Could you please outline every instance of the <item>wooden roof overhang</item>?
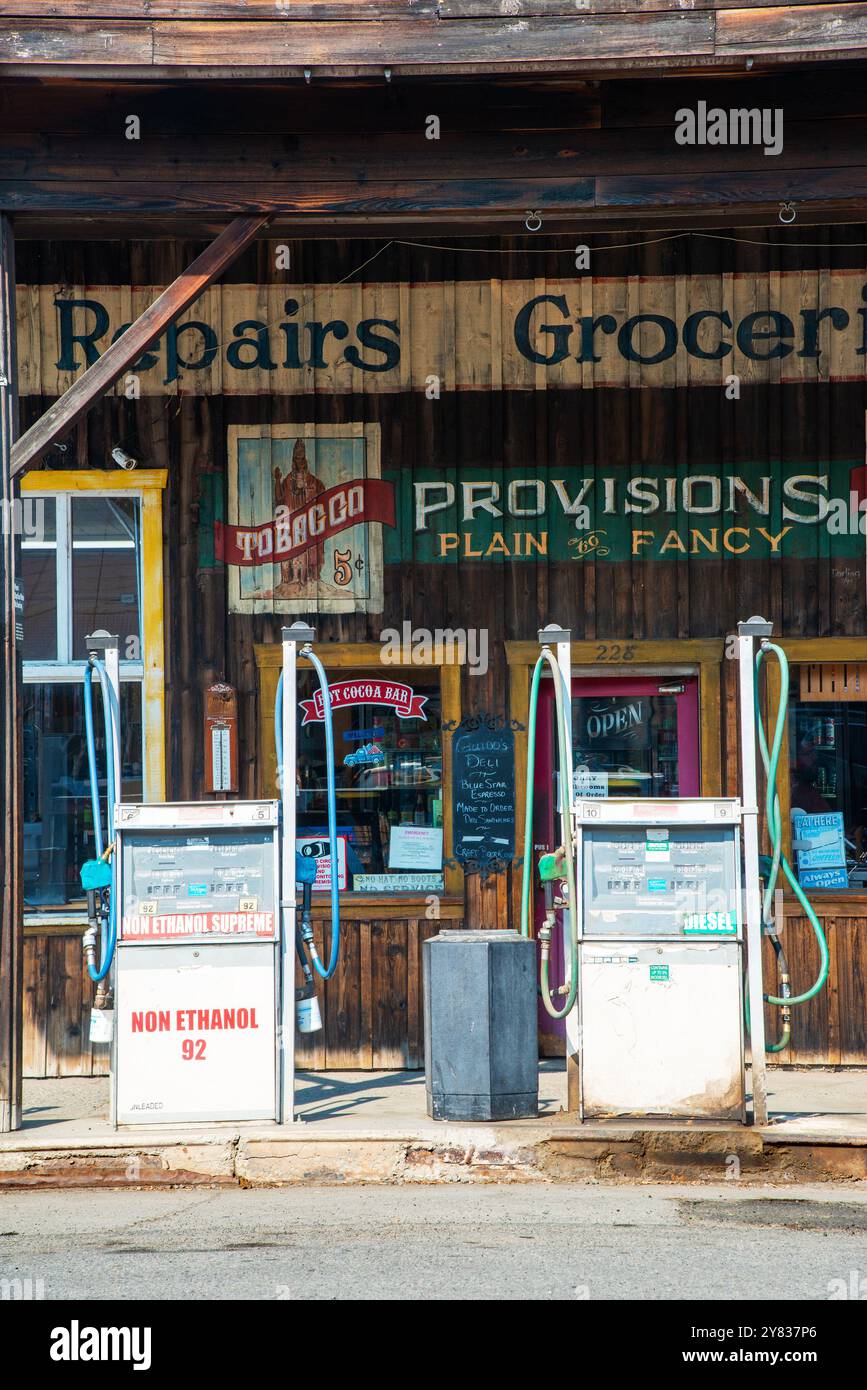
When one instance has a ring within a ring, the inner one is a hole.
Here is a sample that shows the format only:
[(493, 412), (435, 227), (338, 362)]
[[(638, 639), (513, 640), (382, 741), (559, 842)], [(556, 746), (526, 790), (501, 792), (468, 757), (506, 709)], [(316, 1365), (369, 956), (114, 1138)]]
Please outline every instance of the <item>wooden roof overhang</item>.
[[(478, 78), (261, 82), (239, 91), (233, 82), (169, 82), (0, 79), (0, 210), (13, 216), (17, 238), (209, 238), (241, 212), (268, 213), (271, 236), (522, 235), (528, 211), (540, 211), (544, 231), (583, 234), (617, 229), (773, 225), (782, 202), (796, 203), (798, 225), (864, 220), (867, 214), (867, 61), (769, 73), (599, 81), (570, 78), (488, 78), (481, 97)], [(683, 146), (674, 141), (675, 112), (703, 101), (711, 106), (783, 109), (785, 147), (770, 157), (758, 146)], [(442, 123), (439, 141), (425, 138), (426, 119), (433, 112)], [(134, 113), (141, 123), (141, 139), (126, 139), (126, 121)]]
[[(774, 224), (782, 202), (795, 202), (799, 225), (864, 220), (867, 207), (867, 4), (757, 3), (753, 0), (347, 0), (0, 0), (0, 210), (14, 218), (16, 237), (212, 237), (236, 214), (262, 212), (274, 237), (396, 234), (521, 235), (528, 212), (539, 211), (546, 231), (589, 232), (648, 226), (668, 228)], [(683, 148), (672, 139), (675, 110), (702, 100), (713, 105), (785, 108), (785, 150), (771, 158), (755, 147)], [(124, 138), (129, 113), (141, 118), (141, 140)], [(424, 138), (429, 113), (441, 120), (441, 139)]]

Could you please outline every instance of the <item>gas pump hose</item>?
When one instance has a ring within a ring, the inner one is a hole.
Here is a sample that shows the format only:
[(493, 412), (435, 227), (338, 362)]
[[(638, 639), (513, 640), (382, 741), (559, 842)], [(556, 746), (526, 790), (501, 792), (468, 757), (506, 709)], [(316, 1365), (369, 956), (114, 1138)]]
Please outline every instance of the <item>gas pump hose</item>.
[[(571, 811), (571, 773), (566, 721), (566, 691), (562, 673), (548, 647), (543, 647), (533, 672), (530, 694), (528, 723), (527, 779), (521, 913), (521, 934), (528, 938), (530, 934), (531, 889), (533, 870), (533, 832), (535, 755), (538, 696), (541, 677), (546, 664), (552, 669), (555, 697), (555, 721), (558, 745), (560, 806), (564, 838), (565, 878), (567, 884), (569, 925), (568, 940), (564, 930), (564, 953), (567, 969), (566, 982), (552, 993), (549, 980), (549, 953), (554, 914), (553, 909), (546, 914), (546, 921), (539, 933), (541, 945), (540, 974), (540, 992), (546, 1012), (554, 1019), (563, 1019), (574, 1007), (578, 986), (577, 893)], [(554, 995), (566, 995), (566, 1002), (559, 1008), (554, 1001)]]
[[(765, 933), (769, 935), (777, 957), (782, 992), (780, 996), (764, 994), (765, 1001), (783, 1010), (783, 1032), (779, 1040), (765, 1049), (770, 1052), (782, 1051), (788, 1044), (790, 1037), (790, 1009), (813, 998), (826, 983), (829, 969), (829, 955), (826, 937), (815, 911), (782, 850), (782, 818), (777, 784), (778, 768), (788, 712), (789, 686), (789, 665), (784, 651), (777, 645), (765, 639), (756, 654), (755, 713), (760, 752), (766, 775), (765, 813), (772, 854), (768, 861), (762, 903), (762, 920)], [(813, 985), (803, 993), (792, 996), (789, 990), (788, 968), (782, 945), (774, 928), (773, 908), (780, 867), (810, 922), (819, 948), (820, 961), (818, 975)], [(780, 694), (770, 750), (762, 717), (759, 699), (759, 676), (764, 658), (771, 653), (776, 658), (780, 671)], [(745, 992), (747, 1026), (749, 1026), (749, 1001)]]
[[(308, 644), (300, 648), (300, 654), (308, 658), (315, 669), (322, 694), (326, 752), (327, 807), (331, 872), (330, 879), (332, 932), (328, 966), (324, 966), (318, 954), (308, 922), (305, 929), (304, 940), (317, 973), (325, 980), (330, 979), (335, 972), (339, 956), (340, 937), (339, 882), (336, 826), (336, 796), (333, 727), (329, 688), (324, 666)], [(294, 794), (295, 788), (283, 789), (283, 677), (281, 672), (278, 682), (275, 703), (275, 738), (279, 783), (283, 794)]]
[[(85, 934), (85, 957), (90, 978), (96, 983), (103, 982), (110, 970), (117, 940), (117, 916), (116, 867), (114, 857), (114, 809), (116, 798), (114, 753), (115, 731), (117, 714), (113, 707), (114, 692), (103, 663), (91, 655), (84, 670), (84, 706), (86, 743), (96, 856), (97, 860), (111, 863), (111, 877), (108, 901), (108, 931), (101, 926), (100, 961), (96, 965), (96, 934)], [(94, 671), (98, 674), (101, 686), (105, 733), (106, 760), (107, 846), (103, 840), (96, 749), (95, 745), (92, 684)]]

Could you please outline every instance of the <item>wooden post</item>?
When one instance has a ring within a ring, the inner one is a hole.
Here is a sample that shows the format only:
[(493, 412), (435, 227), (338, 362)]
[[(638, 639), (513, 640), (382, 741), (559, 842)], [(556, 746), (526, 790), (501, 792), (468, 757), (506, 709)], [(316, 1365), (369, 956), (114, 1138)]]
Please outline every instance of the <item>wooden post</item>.
[(17, 364), (15, 348), (15, 296), (14, 241), (10, 222), (0, 213), (0, 654), (0, 814), (3, 820), (0, 835), (0, 1015), (0, 1132), (20, 1128), (22, 1108), (23, 886), (22, 728), (20, 714), (23, 597), (20, 587), (20, 535), (11, 469), (12, 446), (17, 433)]

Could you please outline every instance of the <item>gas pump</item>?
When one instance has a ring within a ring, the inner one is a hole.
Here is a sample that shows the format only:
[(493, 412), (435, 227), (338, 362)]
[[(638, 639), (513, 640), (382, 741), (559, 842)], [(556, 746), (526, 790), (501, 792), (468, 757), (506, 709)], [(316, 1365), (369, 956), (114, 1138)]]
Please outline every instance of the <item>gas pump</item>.
[[(85, 716), (94, 820), (95, 856), (80, 870), (91, 922), (84, 941), (89, 974), (100, 985), (92, 1017), (92, 1038), (112, 1042), (112, 1120), (115, 1125), (201, 1121), (294, 1120), (294, 1044), (296, 1018), (303, 1032), (322, 1027), (313, 981), (315, 971), (327, 980), (337, 967), (340, 939), (337, 875), (332, 873), (332, 928), (328, 965), (322, 965), (313, 938), (310, 903), (318, 856), (337, 862), (334, 759), (329, 690), (324, 668), (312, 648), (313, 630), (297, 623), (283, 630), (283, 664), (275, 720), (280, 801), (131, 804), (122, 802), (117, 639), (100, 632), (87, 637), (88, 661), (85, 671)], [(325, 715), (329, 842), (305, 846), (307, 855), (296, 855), (296, 772), (297, 661), (308, 658), (318, 675)], [(93, 712), (93, 676), (101, 683), (106, 731), (107, 834), (103, 836)], [(304, 983), (296, 990), (296, 959), (300, 962)]]
[[(790, 1009), (814, 997), (827, 980), (828, 951), (821, 925), (782, 849), (782, 824), (776, 777), (788, 709), (788, 668), (784, 651), (771, 641), (772, 626), (762, 618), (738, 623), (741, 756), (740, 798), (590, 798), (572, 791), (569, 633), (552, 626), (539, 632), (542, 648), (531, 686), (521, 931), (529, 936), (532, 873), (533, 775), (537, 698), (543, 671), (550, 670), (554, 685), (559, 775), (560, 850), (542, 857), (537, 868), (546, 892), (546, 921), (540, 932), (540, 994), (550, 1016), (566, 1019), (569, 1107), (583, 1118), (615, 1115), (746, 1120), (745, 1041), (750, 1042), (753, 1123), (767, 1123), (765, 1052), (779, 1050), (788, 1043)], [(820, 968), (815, 982), (800, 994), (792, 994), (784, 953), (774, 922), (774, 896), (781, 869), (806, 912), (819, 945)], [(770, 741), (765, 731), (758, 696), (758, 677), (767, 659), (779, 661), (781, 692)], [(548, 973), (548, 957), (559, 908), (566, 981), (552, 990)], [(766, 774), (765, 818), (772, 856), (759, 857), (757, 744)], [(781, 981), (779, 994), (765, 992), (762, 975), (762, 934), (773, 942)], [(779, 1041), (765, 1047), (764, 1003), (781, 1008), (784, 1027)]]

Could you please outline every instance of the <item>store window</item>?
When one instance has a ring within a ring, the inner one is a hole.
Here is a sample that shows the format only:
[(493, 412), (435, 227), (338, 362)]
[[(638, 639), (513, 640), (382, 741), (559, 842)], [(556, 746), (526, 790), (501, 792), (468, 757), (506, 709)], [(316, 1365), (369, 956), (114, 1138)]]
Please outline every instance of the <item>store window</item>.
[[(86, 752), (83, 697), (86, 634), (103, 627), (120, 640), (122, 760), (123, 797), (134, 801), (143, 799), (143, 675), (141, 619), (141, 500), (137, 497), (57, 492), (49, 496), (35, 496), (41, 525), (31, 528), (22, 540), (22, 579), (24, 594), (23, 740), (24, 744), (24, 900), (29, 909), (56, 908), (82, 901), (79, 866), (94, 854), (94, 831)], [(106, 770), (103, 725), (99, 708), (95, 720), (100, 791), (104, 798)]]
[[(443, 891), (443, 770), (441, 689), (437, 675), (381, 677), (379, 673), (330, 671), (337, 793), (338, 877), (341, 889), (361, 893), (437, 893)], [(324, 727), (316, 677), (312, 672), (298, 671), (299, 704), (297, 834), (300, 849), (327, 841), (326, 765)], [(330, 859), (321, 857), (316, 889), (325, 892), (330, 886)]]
[(867, 890), (867, 675), (867, 668), (856, 662), (851, 665), (801, 665), (792, 667), (789, 730), (790, 796), (793, 854), (799, 880), (807, 890)]
[(792, 818), (792, 849), (800, 883), (810, 890), (867, 890), (867, 665), (858, 662), (802, 664), (792, 667), (792, 683), (789, 692), (789, 802)]

